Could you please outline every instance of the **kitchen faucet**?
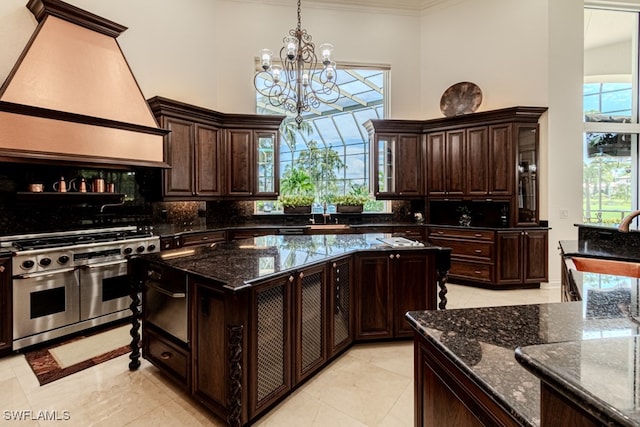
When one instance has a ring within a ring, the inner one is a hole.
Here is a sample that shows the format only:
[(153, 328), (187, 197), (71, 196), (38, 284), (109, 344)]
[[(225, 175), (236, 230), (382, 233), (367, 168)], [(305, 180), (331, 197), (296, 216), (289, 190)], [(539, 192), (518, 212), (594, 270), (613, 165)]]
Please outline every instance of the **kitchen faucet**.
[(331, 214), (327, 212), (327, 204), (328, 203), (324, 202), (323, 207), (323, 216), (324, 224), (326, 225), (328, 220), (330, 220), (330, 218)]
[(625, 217), (624, 217), (619, 226), (618, 229), (621, 232), (629, 232), (629, 229), (630, 225), (634, 218), (640, 215), (640, 210), (635, 210)]

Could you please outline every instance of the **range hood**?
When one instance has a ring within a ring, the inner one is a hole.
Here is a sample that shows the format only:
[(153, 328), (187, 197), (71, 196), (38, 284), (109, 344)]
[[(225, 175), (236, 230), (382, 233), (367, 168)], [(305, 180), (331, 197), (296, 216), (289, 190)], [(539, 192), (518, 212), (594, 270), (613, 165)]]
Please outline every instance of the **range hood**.
[(168, 131), (160, 129), (115, 38), (127, 28), (58, 0), (30, 0), (26, 6), (35, 16), (38, 26), (7, 79), (0, 88), (0, 161), (55, 161), (114, 167), (146, 166), (151, 167), (167, 167), (163, 160), (163, 137)]

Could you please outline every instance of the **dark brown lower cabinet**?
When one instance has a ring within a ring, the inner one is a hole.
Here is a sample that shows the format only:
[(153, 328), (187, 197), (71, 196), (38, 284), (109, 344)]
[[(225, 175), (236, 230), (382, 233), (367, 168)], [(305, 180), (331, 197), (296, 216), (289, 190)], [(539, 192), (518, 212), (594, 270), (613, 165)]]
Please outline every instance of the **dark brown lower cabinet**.
[(548, 232), (544, 230), (534, 230), (530, 231), (521, 231), (497, 232), (497, 283), (501, 285), (537, 285), (541, 282), (548, 281)]
[(0, 258), (0, 357), (11, 353), (12, 347), (12, 302), (11, 257)]
[(499, 405), (486, 393), (479, 387), (438, 349), (422, 336), (416, 333), (414, 341), (414, 425), (418, 427), (427, 426), (445, 426), (468, 427), (491, 426), (520, 426), (521, 424)]
[(409, 310), (436, 309), (436, 279), (435, 266), (430, 266), (430, 260), (424, 252), (403, 250), (383, 253), (360, 253), (355, 256), (355, 290), (358, 300), (356, 304), (356, 340), (386, 339), (413, 336), (413, 330), (403, 316)]
[(291, 305), (293, 285), (296, 276), (292, 274), (267, 281), (257, 286), (251, 292), (250, 330), (249, 379), (250, 418), (257, 416), (288, 393), (292, 389), (291, 326)]

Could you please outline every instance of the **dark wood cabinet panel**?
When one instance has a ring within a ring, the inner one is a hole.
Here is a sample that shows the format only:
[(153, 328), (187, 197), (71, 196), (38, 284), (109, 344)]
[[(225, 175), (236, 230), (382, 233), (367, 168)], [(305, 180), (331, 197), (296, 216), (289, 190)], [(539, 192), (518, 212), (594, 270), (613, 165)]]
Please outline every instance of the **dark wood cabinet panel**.
[(164, 184), (164, 196), (184, 196), (189, 197), (193, 196), (194, 190), (193, 176), (194, 172), (193, 150), (194, 138), (194, 129), (193, 122), (170, 117), (167, 117), (162, 120), (162, 125), (167, 129), (171, 131), (165, 138), (165, 160), (172, 168), (164, 171), (163, 170)]
[(391, 284), (393, 292), (394, 337), (409, 337), (413, 335), (413, 329), (405, 318), (406, 311), (424, 310), (431, 306), (428, 301), (436, 301), (436, 288), (428, 284), (435, 284), (435, 277), (430, 277), (430, 271), (434, 269), (429, 265), (429, 259), (425, 255), (406, 252), (395, 253), (395, 258), (389, 261), (392, 263), (393, 280)]
[(234, 130), (227, 130), (226, 139), (227, 139), (226, 146), (228, 170), (227, 179), (227, 193), (232, 196), (251, 196), (253, 189), (253, 173), (252, 132), (251, 130)]
[(325, 264), (303, 270), (296, 274), (294, 297), (294, 340), (295, 344), (294, 359), (294, 383), (297, 384), (316, 371), (323, 365), (327, 358), (327, 347), (326, 343), (327, 323), (326, 309), (327, 293)]
[(291, 320), (292, 316), (291, 305), (291, 286), (295, 279), (293, 275), (287, 275), (263, 283), (252, 291), (250, 316), (252, 327), (250, 332), (251, 338), (251, 351), (249, 363), (250, 392), (250, 419), (256, 416), (289, 392), (292, 387), (292, 357)]
[(2, 356), (10, 353), (12, 348), (12, 326), (13, 322), (12, 317), (12, 301), (11, 258), (0, 258), (0, 356)]
[(349, 256), (330, 263), (329, 274), (329, 291), (328, 318), (329, 358), (350, 346), (354, 339), (354, 311), (353, 266), (352, 257)]
[(490, 170), (488, 129), (485, 125), (481, 127), (471, 128), (467, 130), (466, 141), (466, 194), (473, 196), (483, 196), (489, 194), (489, 178)]
[(464, 129), (451, 131), (431, 133), (427, 135), (427, 163), (426, 167), (427, 171), (427, 194), (431, 196), (462, 197), (465, 191), (465, 148), (466, 133)]
[(502, 285), (515, 284), (537, 284), (548, 280), (548, 232), (544, 230), (529, 230), (525, 231), (497, 232), (497, 249), (498, 253), (497, 268), (497, 282)]
[(356, 293), (358, 300), (356, 311), (356, 339), (365, 339), (388, 338), (393, 337), (393, 318), (391, 288), (389, 284), (389, 255), (385, 254), (356, 255)]
[(194, 373), (193, 378), (193, 394), (202, 402), (211, 407), (224, 407), (227, 403), (226, 384), (224, 380), (227, 358), (225, 350), (225, 316), (224, 297), (222, 292), (213, 290), (208, 287), (194, 283), (193, 289), (195, 294), (192, 301), (195, 313), (192, 349)]
[(514, 194), (515, 173), (514, 169), (515, 163), (514, 159), (512, 135), (512, 124), (502, 124), (489, 126), (488, 153), (489, 151), (488, 176), (488, 194), (492, 196), (510, 196)]
[(222, 162), (223, 156), (222, 141), (219, 128), (200, 124), (197, 124), (195, 128), (195, 165), (196, 169), (195, 178), (195, 193), (199, 196), (220, 196), (224, 193), (222, 178), (224, 175)]
[(422, 174), (422, 151), (421, 136), (414, 134), (407, 135), (399, 134), (396, 150), (397, 156), (395, 168), (396, 168), (396, 192), (398, 196), (404, 197), (411, 196), (411, 197), (420, 196), (424, 194)]
[(436, 275), (430, 275), (435, 269), (429, 262), (427, 254), (408, 251), (398, 251), (384, 254), (358, 254), (356, 258), (355, 275), (356, 321), (356, 340), (382, 339), (411, 336), (413, 331), (404, 318), (406, 312), (412, 310), (434, 309), (436, 305)]

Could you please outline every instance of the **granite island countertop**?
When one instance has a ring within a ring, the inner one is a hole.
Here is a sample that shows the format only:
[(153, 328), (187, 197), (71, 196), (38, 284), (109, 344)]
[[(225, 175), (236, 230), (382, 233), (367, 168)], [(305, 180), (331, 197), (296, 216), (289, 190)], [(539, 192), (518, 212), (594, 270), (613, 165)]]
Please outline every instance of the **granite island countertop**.
[(629, 314), (612, 308), (608, 314), (600, 310), (595, 317), (586, 312), (584, 302), (540, 304), (444, 310), (433, 310), (408, 312), (406, 318), (419, 334), (442, 351), (449, 360), (472, 381), (523, 425), (538, 426), (540, 422), (540, 383), (538, 378), (523, 367), (515, 358), (515, 350), (519, 347), (586, 340), (595, 338), (637, 335), (640, 331), (640, 327)]
[(217, 243), (165, 251), (140, 256), (141, 258), (222, 283), (226, 288), (237, 290), (250, 285), (255, 282), (284, 273), (323, 262), (359, 251), (389, 251), (422, 250), (434, 251), (438, 253), (436, 262), (443, 262), (442, 269), (448, 270), (451, 249), (422, 243), (418, 246), (393, 247), (383, 243), (381, 239), (393, 237), (391, 234), (371, 233), (365, 234), (310, 235), (270, 235), (246, 239), (225, 243)]
[(584, 410), (597, 418), (605, 425), (640, 426), (640, 408), (638, 408), (638, 372), (640, 362), (637, 356), (640, 352), (640, 336), (605, 338), (597, 340), (575, 341), (552, 344), (528, 346), (516, 349), (516, 358), (525, 368), (575, 402)]

